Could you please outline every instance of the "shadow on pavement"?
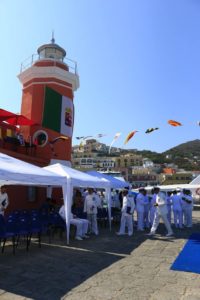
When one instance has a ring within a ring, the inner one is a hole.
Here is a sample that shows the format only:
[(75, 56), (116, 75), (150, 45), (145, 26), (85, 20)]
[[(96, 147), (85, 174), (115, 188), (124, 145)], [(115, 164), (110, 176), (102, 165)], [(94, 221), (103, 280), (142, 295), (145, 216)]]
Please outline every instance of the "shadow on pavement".
[(128, 255), (138, 247), (142, 242), (146, 240), (146, 236), (140, 233), (136, 233), (134, 237), (122, 236), (119, 237), (115, 235), (115, 231), (111, 232), (107, 229), (101, 229), (99, 237), (93, 236), (89, 239), (82, 241), (78, 241), (72, 240), (69, 246), (66, 245), (66, 240), (64, 235), (62, 241), (58, 236), (48, 245), (48, 239), (44, 237), (41, 250), (36, 243), (31, 244), (29, 252), (25, 252), (25, 248), (19, 247), (16, 252), (15, 257), (12, 253), (11, 247), (6, 247), (5, 253), (0, 255), (0, 267), (1, 271), (0, 280), (0, 289), (10, 293), (16, 294), (22, 297), (40, 300), (44, 299), (53, 300), (61, 299), (65, 294), (92, 276)]
[[(32, 243), (29, 252), (25, 252), (25, 247), (18, 247), (15, 257), (12, 253), (12, 247), (6, 247), (5, 253), (0, 255), (0, 268), (1, 272), (0, 279), (0, 294), (4, 291), (10, 293), (16, 294), (24, 298), (31, 298), (37, 300), (55, 300), (60, 299), (71, 290), (76, 287), (89, 278), (127, 256), (149, 238), (146, 232), (142, 233), (134, 231), (133, 237), (123, 236), (116, 236), (115, 232), (119, 229), (114, 227), (111, 233), (107, 228), (101, 228), (99, 237), (91, 236), (91, 238), (83, 241), (78, 241), (72, 240), (69, 246), (66, 245), (66, 240), (64, 234), (62, 241), (57, 235), (54, 239), (51, 244), (48, 244), (48, 238), (44, 236), (41, 250), (36, 243)], [(163, 224), (159, 224), (158, 233), (153, 239), (172, 243), (176, 238), (184, 239), (188, 239), (191, 233), (200, 231), (200, 227), (197, 222), (193, 228), (180, 231), (176, 230), (174, 238), (168, 238), (164, 237), (165, 229)]]

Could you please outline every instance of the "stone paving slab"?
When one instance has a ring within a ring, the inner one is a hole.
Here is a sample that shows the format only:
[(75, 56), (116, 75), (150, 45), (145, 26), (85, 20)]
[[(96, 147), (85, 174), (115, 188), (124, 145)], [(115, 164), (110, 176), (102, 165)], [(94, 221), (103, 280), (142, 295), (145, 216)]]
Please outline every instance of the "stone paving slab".
[(193, 273), (171, 271), (170, 267), (192, 232), (200, 232), (200, 211), (194, 211), (195, 223), (193, 230), (175, 231), (175, 238), (166, 238), (164, 235), (164, 226), (160, 225), (158, 233), (155, 237), (150, 238), (144, 233), (135, 232), (133, 237), (115, 235), (116, 228), (111, 232), (106, 228), (100, 228), (100, 236), (81, 241), (72, 240), (68, 247), (65, 238), (61, 240), (59, 235), (54, 237), (51, 244), (48, 243), (48, 238), (44, 236), (41, 250), (36, 243), (32, 243), (29, 253), (25, 251), (25, 245), (21, 244), (17, 250), (15, 257), (12, 253), (12, 247), (6, 247), (4, 254), (0, 254), (0, 300), (18, 299), (53, 300), (61, 299), (64, 300), (93, 300), (123, 299), (134, 300), (172, 300), (200, 300), (200, 275)]

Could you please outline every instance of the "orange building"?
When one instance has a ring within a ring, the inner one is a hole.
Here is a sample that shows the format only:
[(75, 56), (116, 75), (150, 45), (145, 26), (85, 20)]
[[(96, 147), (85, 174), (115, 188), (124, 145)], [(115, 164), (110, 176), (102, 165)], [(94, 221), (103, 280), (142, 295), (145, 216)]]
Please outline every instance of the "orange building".
[[(37, 156), (42, 158), (49, 159), (50, 163), (52, 163), (59, 160), (61, 163), (70, 165), (71, 159), (71, 142), (73, 130), (74, 118), (74, 107), (73, 103), (74, 91), (76, 91), (79, 86), (79, 79), (77, 72), (76, 63), (72, 63), (70, 59), (70, 65), (64, 61), (66, 54), (65, 50), (56, 44), (54, 38), (52, 38), (51, 43), (43, 45), (38, 48), (38, 58), (36, 61), (32, 61), (31, 66), (22, 70), (18, 77), (23, 86), (21, 113), (34, 121), (38, 125), (22, 127), (21, 129), (26, 140), (30, 139), (32, 144), (36, 144), (37, 148)], [(62, 136), (66, 138), (58, 138)]]
[(175, 174), (176, 172), (177, 171), (173, 168), (164, 168), (163, 171), (164, 174)]
[[(18, 77), (23, 86), (22, 93), (21, 114), (34, 121), (34, 126), (20, 126), (20, 131), (25, 139), (25, 145), (12, 144), (12, 136), (14, 136), (15, 127), (2, 125), (0, 141), (1, 152), (42, 167), (57, 162), (71, 166), (71, 157), (72, 139), (74, 120), (74, 103), (73, 105), (74, 92), (79, 88), (79, 77), (77, 73), (77, 69), (76, 62), (66, 58), (66, 51), (55, 43), (54, 37), (52, 38), (51, 43), (40, 46), (37, 51), (38, 54), (31, 57), (30, 63), (22, 63), (21, 67), (21, 71)], [(45, 196), (44, 189), (39, 188), (34, 191), (31, 187), (9, 187), (10, 204), (9, 210), (20, 208), (28, 208), (39, 207)], [(17, 191), (19, 191), (20, 199), (16, 200)], [(6, 139), (6, 135), (9, 135), (9, 139)]]

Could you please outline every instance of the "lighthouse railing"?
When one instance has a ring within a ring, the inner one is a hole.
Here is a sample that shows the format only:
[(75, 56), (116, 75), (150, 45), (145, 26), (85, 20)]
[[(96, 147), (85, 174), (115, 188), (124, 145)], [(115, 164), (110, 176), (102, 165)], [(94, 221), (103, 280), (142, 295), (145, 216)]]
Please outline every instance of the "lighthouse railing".
[(69, 71), (70, 72), (76, 74), (74, 75), (78, 75), (77, 62), (69, 58), (64, 58), (63, 60), (59, 60), (54, 58), (41, 58), (37, 55), (39, 54), (33, 54), (22, 62), (20, 68), (20, 73), (21, 73), (32, 66), (35, 62), (43, 60), (53, 61), (55, 66), (57, 62), (60, 62), (64, 64), (68, 67)]

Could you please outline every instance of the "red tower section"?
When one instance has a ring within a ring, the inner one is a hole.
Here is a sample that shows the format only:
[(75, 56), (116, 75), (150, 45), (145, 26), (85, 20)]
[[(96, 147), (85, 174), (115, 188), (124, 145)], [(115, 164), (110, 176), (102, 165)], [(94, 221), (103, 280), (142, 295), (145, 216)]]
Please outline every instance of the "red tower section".
[(37, 49), (38, 54), (36, 61), (32, 55), (32, 61), (28, 67), (22, 65), (21, 71), (18, 77), (23, 86), (22, 98), (21, 113), (34, 121), (36, 125), (30, 127), (22, 126), (21, 129), (25, 139), (30, 141), (30, 143), (35, 144), (37, 148), (36, 155), (42, 158), (49, 159), (51, 163), (58, 162), (70, 165), (71, 157), (71, 148), (74, 119), (74, 109), (73, 100), (74, 92), (79, 88), (79, 79), (75, 62), (65, 58), (66, 54), (65, 50), (55, 43), (54, 37), (52, 38), (51, 43), (43, 45)]

